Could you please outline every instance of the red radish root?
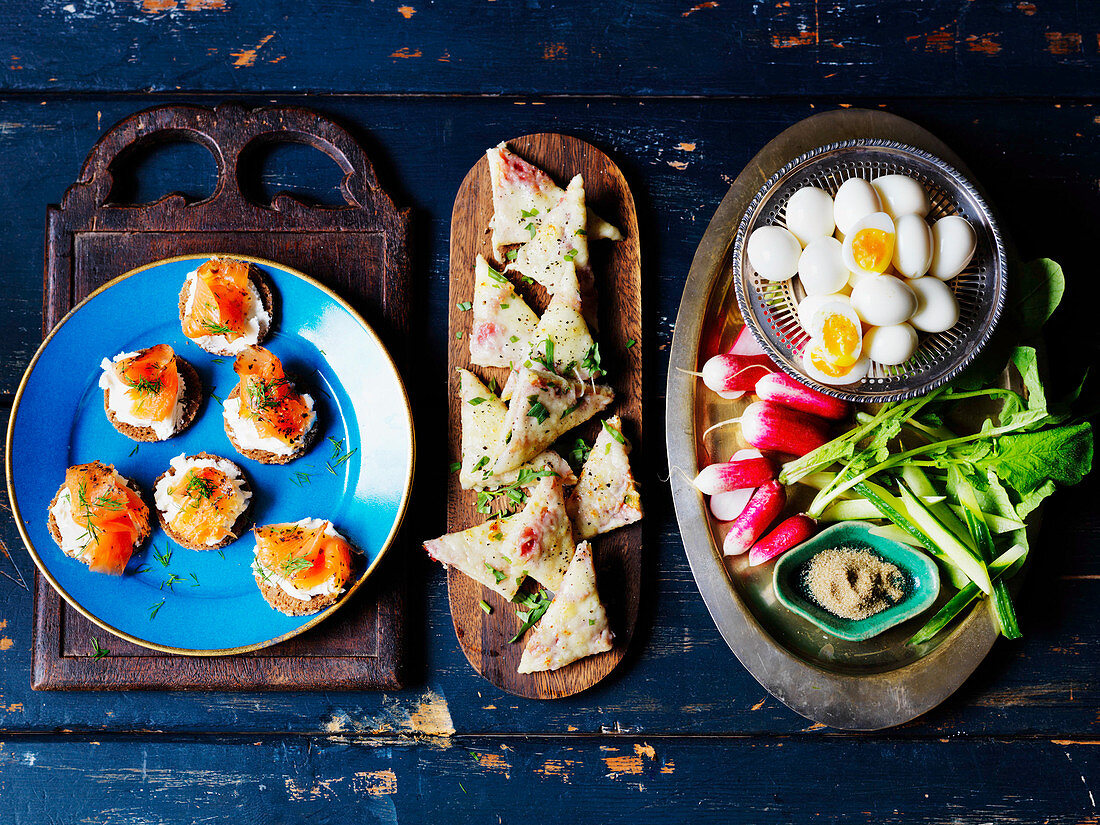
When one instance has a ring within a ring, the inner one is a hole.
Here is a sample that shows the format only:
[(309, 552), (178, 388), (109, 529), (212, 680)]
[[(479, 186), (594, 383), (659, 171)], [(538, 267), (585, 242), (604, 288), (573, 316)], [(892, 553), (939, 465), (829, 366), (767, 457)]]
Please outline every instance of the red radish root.
[(785, 520), (766, 536), (753, 545), (749, 553), (749, 565), (753, 566), (761, 564), (770, 560), (812, 537), (816, 531), (816, 521), (805, 514), (799, 514)]
[(757, 487), (776, 477), (775, 465), (769, 460), (763, 457), (712, 464), (704, 468), (696, 477), (694, 484), (699, 491), (707, 495), (714, 495), (738, 489)]
[(725, 555), (738, 555), (748, 550), (780, 514), (786, 503), (786, 489), (775, 479), (757, 489), (742, 512), (733, 523), (724, 540), (723, 551)]
[(704, 365), (700, 374), (706, 386), (716, 392), (748, 391), (753, 389), (762, 374), (770, 372), (773, 368), (766, 356), (748, 356), (724, 354), (711, 357)]
[(849, 414), (849, 406), (847, 402), (826, 395), (810, 388), (783, 372), (773, 372), (760, 378), (755, 385), (755, 391), (761, 400), (774, 402), (798, 411), (809, 413), (831, 420), (842, 420)]
[(750, 404), (739, 418), (745, 440), (758, 449), (798, 456), (808, 453), (829, 441), (829, 423), (820, 418), (769, 401), (760, 401)]

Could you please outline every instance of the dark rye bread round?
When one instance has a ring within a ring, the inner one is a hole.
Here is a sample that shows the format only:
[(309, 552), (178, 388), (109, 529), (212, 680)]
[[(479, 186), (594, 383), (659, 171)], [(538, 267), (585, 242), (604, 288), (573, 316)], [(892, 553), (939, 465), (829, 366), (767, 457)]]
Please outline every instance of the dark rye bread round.
[[(178, 427), (168, 438), (172, 438), (186, 430), (193, 422), (201, 406), (203, 397), (201, 380), (191, 364), (178, 356), (175, 357), (177, 369), (184, 382), (183, 411)], [(104, 408), (110, 422), (118, 432), (133, 440), (141, 442), (155, 442), (160, 441), (152, 427), (140, 427), (119, 421), (109, 406), (110, 389), (104, 389)]]
[[(270, 606), (276, 610), (290, 616), (301, 616), (314, 614), (336, 603), (345, 594), (347, 581), (339, 593), (325, 595), (317, 595), (306, 601), (299, 600), (290, 596), (276, 584), (265, 580), (256, 570), (254, 564), (253, 569), (254, 577), (261, 593)], [(360, 554), (353, 550), (351, 557), (352, 568), (349, 574), (348, 581), (351, 581)]]
[[(230, 441), (239, 454), (243, 456), (265, 464), (286, 464), (305, 454), (311, 447), (317, 436), (318, 430), (316, 416), (311, 427), (304, 435), (298, 449), (288, 455), (280, 455), (268, 451), (243, 448), (237, 441), (223, 412), (223, 428)], [(240, 383), (228, 394), (227, 399), (240, 399)]]
[[(258, 333), (257, 344), (261, 343), (266, 339), (274, 318), (274, 295), (264, 275), (253, 265), (249, 264), (249, 282), (256, 290), (261, 299), (261, 303), (271, 320), (265, 324), (261, 324)], [(181, 326), (183, 326), (188, 295), (188, 286), (189, 280), (185, 279), (179, 295), (178, 307)], [(216, 349), (201, 344), (193, 338), (188, 338), (205, 350), (214, 354), (233, 357), (236, 354), (224, 348)]]
[[(62, 548), (62, 538), (54, 515), (52, 511), (65, 487), (65, 483), (63, 482), (48, 505), (48, 515), (47, 524), (49, 533), (59, 548)], [(131, 480), (122, 477), (126, 485), (137, 494), (148, 507), (141, 489)], [(147, 527), (137, 538), (133, 546), (135, 550), (150, 536), (151, 528)]]
[[(181, 536), (171, 528), (159, 507), (155, 507), (161, 527), (172, 540), (186, 548), (198, 551), (215, 550), (221, 549), (240, 538), (249, 528), (254, 495), (250, 495), (245, 508), (222, 541), (214, 545), (192, 543)], [(247, 477), (241, 467), (234, 462), (217, 455), (202, 452), (191, 456), (186, 456), (187, 460), (196, 459), (225, 460), (235, 467), (242, 481), (242, 487), (245, 492), (252, 493)], [(170, 467), (167, 471), (157, 478), (153, 486), (154, 491), (163, 478), (175, 475), (175, 469)]]

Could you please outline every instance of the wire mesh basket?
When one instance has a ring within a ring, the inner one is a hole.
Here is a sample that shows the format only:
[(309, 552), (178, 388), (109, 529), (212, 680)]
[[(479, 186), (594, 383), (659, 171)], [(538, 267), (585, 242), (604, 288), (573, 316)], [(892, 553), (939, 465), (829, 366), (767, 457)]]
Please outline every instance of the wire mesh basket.
[[(913, 147), (887, 140), (848, 140), (824, 146), (796, 158), (772, 176), (752, 200), (739, 226), (731, 260), (736, 297), (746, 324), (774, 361), (788, 374), (831, 396), (857, 402), (886, 402), (918, 397), (952, 380), (973, 360), (988, 341), (1005, 305), (1006, 259), (1003, 241), (987, 204), (967, 178), (935, 156)], [(913, 356), (902, 365), (890, 366), (872, 362), (867, 376), (858, 383), (841, 387), (823, 385), (804, 374), (801, 354), (810, 337), (798, 321), (797, 306), (803, 295), (796, 279), (781, 282), (769, 281), (758, 275), (747, 261), (746, 240), (757, 226), (774, 225), (786, 228), (785, 212), (791, 194), (806, 186), (817, 186), (833, 196), (843, 182), (855, 176), (869, 181), (886, 174), (903, 174), (922, 184), (932, 205), (927, 217), (930, 223), (948, 215), (961, 215), (971, 223), (977, 236), (977, 248), (968, 266), (948, 284), (959, 304), (959, 322), (944, 333), (922, 334)]]

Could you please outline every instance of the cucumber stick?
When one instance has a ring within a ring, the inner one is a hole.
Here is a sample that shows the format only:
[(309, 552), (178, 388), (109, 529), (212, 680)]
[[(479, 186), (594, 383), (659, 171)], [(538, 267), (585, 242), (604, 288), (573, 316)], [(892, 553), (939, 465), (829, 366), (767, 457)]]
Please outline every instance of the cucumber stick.
[(973, 555), (970, 549), (955, 533), (948, 529), (924, 503), (903, 482), (899, 487), (900, 498), (909, 517), (934, 544), (971, 578), (974, 583), (986, 594), (992, 594), (992, 585), (986, 565)]
[[(919, 548), (924, 546), (912, 536), (912, 535), (895, 524), (891, 523), (886, 525), (875, 527), (869, 531), (871, 535), (879, 536), (887, 539)], [(950, 584), (957, 590), (964, 588), (972, 582), (948, 557), (941, 554), (935, 557), (940, 564), (941, 577), (946, 577)]]
[[(861, 520), (875, 518), (881, 518), (882, 514), (872, 501), (865, 498), (857, 498), (855, 499), (838, 501), (828, 507), (822, 514), (819, 521), (827, 522), (853, 520)], [(930, 496), (925, 499), (925, 503), (930, 505), (940, 503), (946, 499), (942, 496)]]
[[(960, 516), (956, 516), (947, 503), (938, 503), (928, 508), (940, 523), (954, 534), (974, 554), (978, 548), (974, 545), (967, 527), (960, 520)], [(902, 480), (914, 494), (921, 497), (935, 495), (936, 491), (931, 482), (921, 468), (911, 465), (906, 465), (902, 470)]]
[[(911, 644), (920, 644), (931, 639), (946, 626), (973, 601), (982, 595), (978, 587), (971, 583), (959, 591), (938, 613), (906, 643)], [(1022, 564), (1027, 552), (1026, 546), (1014, 545), (989, 565), (989, 574), (999, 584), (1012, 577)]]

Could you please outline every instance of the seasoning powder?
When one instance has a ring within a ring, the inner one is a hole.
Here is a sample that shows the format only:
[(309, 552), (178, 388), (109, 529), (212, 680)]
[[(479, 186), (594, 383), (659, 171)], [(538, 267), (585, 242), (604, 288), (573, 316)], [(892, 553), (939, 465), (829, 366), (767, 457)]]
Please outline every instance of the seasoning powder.
[(825, 550), (813, 556), (803, 569), (802, 582), (811, 599), (822, 608), (837, 617), (852, 620), (861, 620), (876, 614), (895, 604), (905, 595), (906, 577), (899, 568), (866, 548), (838, 547)]

